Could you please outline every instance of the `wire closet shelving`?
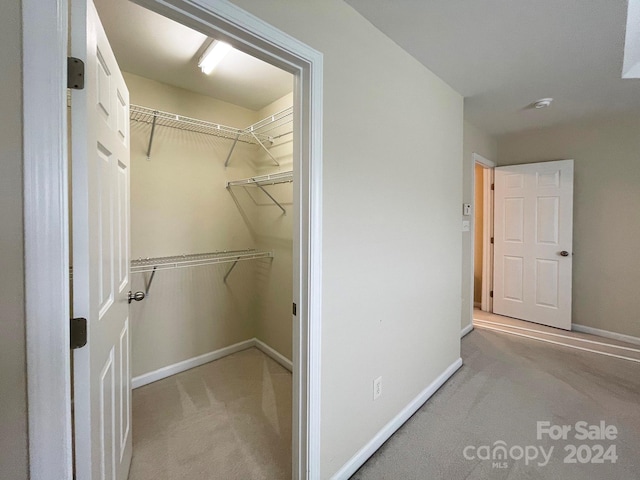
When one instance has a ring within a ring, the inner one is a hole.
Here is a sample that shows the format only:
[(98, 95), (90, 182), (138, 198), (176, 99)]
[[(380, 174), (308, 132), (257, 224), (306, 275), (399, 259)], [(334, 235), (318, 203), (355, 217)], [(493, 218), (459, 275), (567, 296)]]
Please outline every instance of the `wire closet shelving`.
[(250, 186), (254, 186), (258, 188), (269, 197), (270, 200), (282, 210), (283, 214), (287, 214), (284, 208), (264, 187), (267, 186), (286, 183), (293, 183), (293, 171), (285, 171), (276, 173), (251, 177), (249, 178), (232, 181), (229, 181), (225, 184), (227, 189), (234, 186), (241, 186), (245, 187)]
[(226, 273), (223, 280), (226, 281), (238, 262), (243, 261), (265, 258), (273, 258), (273, 252), (267, 251), (260, 251), (253, 249), (215, 252), (199, 254), (192, 254), (173, 256), (148, 258), (132, 260), (130, 268), (131, 273), (152, 273), (146, 285), (146, 295), (148, 295), (156, 271), (161, 270), (196, 267), (224, 263), (232, 263), (232, 265)]
[(237, 128), (149, 108), (140, 105), (130, 104), (130, 120), (151, 125), (151, 129), (147, 151), (147, 159), (151, 159), (151, 151), (156, 127), (161, 126), (191, 132), (215, 136), (234, 141), (225, 161), (225, 168), (229, 164), (233, 153), (238, 142), (257, 145), (261, 146), (278, 167), (278, 162), (270, 152), (267, 146), (271, 146), (275, 140), (292, 133), (293, 119), (293, 106), (285, 109), (244, 128)]

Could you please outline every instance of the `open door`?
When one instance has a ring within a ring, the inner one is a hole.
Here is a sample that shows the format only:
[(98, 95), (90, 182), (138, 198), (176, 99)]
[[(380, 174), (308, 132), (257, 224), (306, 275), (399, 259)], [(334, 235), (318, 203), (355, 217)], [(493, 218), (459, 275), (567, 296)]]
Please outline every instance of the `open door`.
[(573, 187), (573, 159), (549, 162), (500, 167), (495, 168), (494, 251), (494, 313), (563, 329), (571, 330), (572, 249)]
[(85, 61), (85, 89), (73, 91), (71, 115), (72, 215), (73, 263), (74, 272), (73, 301), (74, 317), (86, 317), (88, 326), (88, 344), (74, 353), (74, 370), (73, 374), (76, 470), (76, 478), (84, 480), (126, 480), (132, 455), (131, 424), (130, 337), (128, 298), (130, 281), (129, 268), (129, 98), (128, 91), (91, 0), (71, 0), (71, 55)]

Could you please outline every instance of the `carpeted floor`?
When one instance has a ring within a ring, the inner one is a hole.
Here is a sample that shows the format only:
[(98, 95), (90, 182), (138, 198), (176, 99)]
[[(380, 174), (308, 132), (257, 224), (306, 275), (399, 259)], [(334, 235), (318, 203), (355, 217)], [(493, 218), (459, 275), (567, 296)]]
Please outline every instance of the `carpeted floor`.
[[(475, 330), (462, 340), (462, 355), (465, 365), (351, 478), (359, 480), (495, 480), (632, 480), (640, 478), (640, 363), (624, 360), (488, 330)], [(180, 480), (243, 479), (285, 480), (291, 477), (291, 374), (258, 350), (250, 349), (135, 390), (133, 396), (134, 454), (129, 480)], [(576, 421), (597, 426), (603, 421), (617, 429), (616, 439), (576, 440)], [(572, 426), (565, 439), (552, 440), (546, 433), (537, 439), (537, 421)], [(507, 459), (484, 459), (501, 450), (497, 446), (507, 447)], [(571, 451), (570, 445), (576, 446), (575, 464), (563, 463)], [(528, 452), (530, 460), (517, 457)], [(617, 459), (612, 463), (614, 449)]]
[[(533, 479), (564, 480), (640, 480), (640, 364), (628, 361), (486, 330), (474, 330), (462, 340), (463, 367), (393, 436), (351, 478), (359, 480), (375, 479), (430, 480), (529, 480)], [(581, 421), (597, 426), (602, 421), (617, 428), (616, 439), (592, 440), (576, 439), (576, 423)], [(553, 440), (545, 433), (537, 439), (538, 421), (571, 426), (566, 439)], [(493, 447), (507, 445), (507, 460), (484, 459), (502, 451)], [(528, 451), (533, 460), (518, 457)], [(564, 463), (567, 456), (577, 463)], [(576, 455), (572, 456), (572, 444), (576, 449)], [(618, 458), (613, 462), (613, 448)], [(545, 465), (544, 455), (551, 459)]]
[(133, 395), (133, 456), (129, 480), (210, 480), (291, 479), (291, 373), (258, 350), (252, 348), (134, 390)]

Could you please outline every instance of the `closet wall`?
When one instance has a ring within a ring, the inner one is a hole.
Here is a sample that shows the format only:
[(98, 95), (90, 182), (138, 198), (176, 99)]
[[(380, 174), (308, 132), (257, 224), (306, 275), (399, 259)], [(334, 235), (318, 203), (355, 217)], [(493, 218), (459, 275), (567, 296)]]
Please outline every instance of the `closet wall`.
[[(262, 163), (257, 146), (238, 143), (228, 167), (223, 167), (233, 141), (227, 139), (163, 127), (156, 127), (150, 161), (146, 156), (151, 126), (131, 121), (131, 259), (255, 248), (263, 249), (257, 236), (271, 237), (265, 222), (260, 217), (269, 209), (260, 207), (264, 199), (252, 191), (253, 197), (242, 198), (246, 189), (235, 187), (232, 194), (225, 188), (228, 181), (254, 176)], [(291, 285), (290, 251), (288, 256), (239, 262), (224, 283), (224, 277), (233, 263), (157, 271), (146, 300), (132, 304), (132, 376), (137, 377), (258, 336), (259, 326), (263, 324), (261, 306), (275, 304), (268, 293), (262, 293), (271, 283), (274, 271), (279, 271), (281, 262), (287, 265)], [(240, 128), (246, 127), (262, 118), (263, 112), (254, 111), (131, 74), (124, 74), (133, 104)], [(144, 290), (150, 274), (132, 274), (132, 291)], [(268, 345), (285, 355), (291, 355), (276, 345), (292, 343), (290, 330), (286, 341)], [(291, 290), (289, 286), (287, 305), (291, 303)], [(289, 314), (281, 323), (291, 324)]]
[[(263, 195), (257, 218), (256, 247), (259, 250), (273, 251), (274, 260), (269, 270), (261, 270), (257, 278), (257, 294), (258, 294), (256, 337), (272, 347), (289, 359), (292, 359), (292, 316), (293, 268), (292, 259), (293, 245), (292, 236), (295, 213), (293, 209), (293, 189), (291, 184), (282, 184), (269, 187), (270, 192), (286, 210), (286, 215), (278, 208), (269, 203)], [(276, 140), (270, 150), (280, 165), (282, 171), (293, 170), (293, 135), (289, 133)], [(258, 115), (261, 119), (283, 110), (293, 104), (293, 94), (291, 93), (259, 111)], [(273, 164), (263, 152), (259, 167), (260, 173), (267, 173), (274, 168), (270, 167), (265, 169), (264, 165)], [(273, 133), (277, 135), (288, 130), (286, 126)]]

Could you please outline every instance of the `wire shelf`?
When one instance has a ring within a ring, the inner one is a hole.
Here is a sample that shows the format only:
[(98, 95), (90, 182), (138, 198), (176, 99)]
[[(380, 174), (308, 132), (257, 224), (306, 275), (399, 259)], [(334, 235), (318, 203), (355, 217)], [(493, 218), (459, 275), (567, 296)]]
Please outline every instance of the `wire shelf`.
[(282, 128), (281, 130), (277, 131), (276, 136), (268, 135), (272, 142), (276, 138), (292, 133), (292, 126), (285, 129), (281, 127), (287, 126), (293, 123), (293, 107), (289, 107), (254, 124), (246, 128), (245, 131), (250, 132), (254, 132), (257, 136), (266, 135), (274, 131)]
[[(211, 135), (233, 140), (238, 136), (238, 141), (247, 143), (256, 144), (255, 138), (249, 132), (245, 132), (245, 129), (241, 129), (184, 116), (152, 109), (147, 107), (132, 104), (130, 107), (130, 119), (137, 122), (153, 125), (160, 126), (172, 128), (186, 131)], [(258, 132), (256, 134), (260, 140), (265, 142), (270, 141), (270, 137)]]
[(257, 176), (249, 178), (226, 182), (227, 188), (233, 186), (263, 186), (280, 184), (293, 182), (293, 171), (286, 171), (272, 174)]
[(224, 125), (162, 111), (134, 104), (130, 104), (130, 120), (137, 122), (151, 125), (151, 129), (147, 151), (147, 159), (150, 159), (155, 130), (157, 126), (167, 127), (185, 131), (215, 136), (234, 141), (225, 162), (225, 168), (229, 163), (237, 142), (259, 145), (263, 148), (276, 165), (280, 165), (265, 145), (272, 145), (275, 140), (291, 133), (293, 126), (293, 107), (288, 108), (259, 121), (243, 129), (236, 128)]
[(159, 270), (194, 267), (223, 263), (235, 262), (249, 260), (264, 258), (273, 258), (273, 253), (269, 251), (258, 251), (254, 249), (246, 249), (248, 250), (227, 251), (198, 254), (194, 254), (174, 256), (149, 258), (139, 259), (131, 261), (131, 273), (139, 273), (152, 272)]

